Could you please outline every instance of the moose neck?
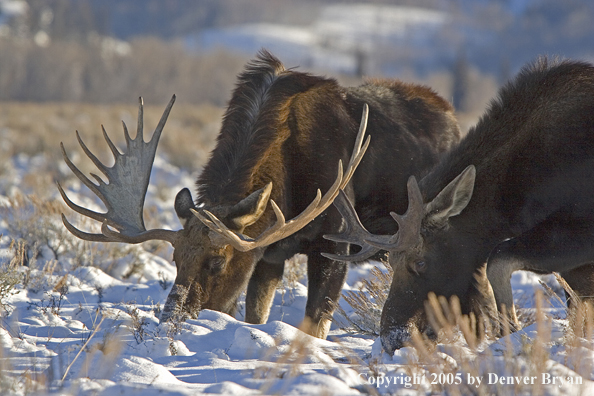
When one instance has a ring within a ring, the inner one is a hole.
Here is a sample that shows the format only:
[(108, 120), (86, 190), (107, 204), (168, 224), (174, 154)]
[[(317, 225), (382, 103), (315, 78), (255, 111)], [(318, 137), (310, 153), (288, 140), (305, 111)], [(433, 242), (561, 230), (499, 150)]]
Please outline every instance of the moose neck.
[(424, 198), (424, 202), (430, 202), (453, 180), (472, 164), (476, 167), (476, 175), (473, 192), (470, 201), (460, 214), (449, 218), (449, 232), (459, 235), (461, 243), (485, 247), (484, 251), (475, 253), (483, 258), (477, 258), (477, 265), (482, 264), (493, 246), (503, 240), (514, 236), (508, 221), (509, 214), (501, 210), (501, 190), (498, 182), (505, 177), (507, 169), (501, 169), (498, 157), (501, 153), (491, 154), (495, 149), (482, 144), (481, 134), (490, 133), (478, 128), (471, 131), (461, 143), (454, 149), (426, 176), (420, 181), (419, 185)]
[[(288, 151), (294, 156), (296, 148), (287, 146), (304, 139), (299, 134), (307, 134), (310, 129), (296, 127), (292, 104), (297, 96), (315, 86), (329, 84), (337, 85), (335, 81), (307, 74), (286, 70), (279, 61), (272, 57), (264, 57), (253, 61), (239, 77), (239, 81), (224, 117), (222, 127), (210, 159), (197, 181), (198, 191), (198, 203), (206, 206), (233, 205), (257, 190), (272, 182), (273, 187), (271, 197), (285, 214), (291, 203), (286, 192), (289, 177), (286, 158)], [(265, 228), (273, 222), (275, 217), (269, 205), (261, 221), (252, 227)]]
[(494, 246), (504, 240), (518, 235), (533, 225), (520, 223), (522, 207), (520, 198), (524, 193), (519, 185), (510, 186), (516, 172), (517, 160), (525, 153), (535, 149), (533, 131), (539, 127), (533, 124), (534, 106), (527, 91), (527, 98), (510, 97), (504, 88), (498, 101), (492, 102), (490, 108), (474, 128), (472, 128), (458, 146), (448, 153), (420, 183), (425, 202), (432, 201), (442, 189), (468, 166), (473, 164), (476, 168), (476, 176), (472, 197), (467, 207), (457, 216), (450, 218), (451, 228), (463, 238), (479, 240), (484, 251), (480, 253), (484, 260)]
[(455, 149), (448, 153), (432, 171), (420, 182), (425, 202), (432, 200), (443, 188), (469, 165), (476, 166), (476, 177), (473, 194), (469, 204), (459, 216), (451, 218), (452, 227), (461, 233), (478, 234), (490, 248), (506, 239), (515, 237), (531, 229), (549, 215), (545, 206), (538, 200), (533, 199), (534, 189), (538, 188), (540, 200), (547, 199), (545, 194), (554, 194), (554, 188), (537, 187), (535, 183), (556, 171), (555, 165), (577, 155), (582, 151), (570, 149), (567, 140), (569, 133), (573, 138), (572, 145), (581, 138), (587, 148), (589, 133), (580, 135), (571, 123), (589, 111), (586, 105), (581, 112), (573, 110), (572, 114), (560, 110), (579, 100), (577, 96), (568, 99), (567, 86), (580, 87), (579, 69), (570, 64), (564, 64), (551, 71), (545, 59), (531, 68), (523, 70), (514, 81), (504, 86), (485, 114)]
[(272, 198), (276, 200), (281, 196), (283, 173), (282, 166), (274, 166), (280, 163), (280, 148), (287, 137), (284, 131), (277, 131), (282, 115), (275, 111), (279, 106), (279, 96), (271, 94), (275, 89), (276, 83), (285, 71), (282, 64), (271, 61), (254, 61), (239, 77), (239, 81), (225, 114), (221, 130), (217, 139), (217, 144), (208, 163), (197, 181), (199, 201), (207, 206), (228, 204), (233, 205), (254, 191), (265, 186), (268, 182), (273, 182)]

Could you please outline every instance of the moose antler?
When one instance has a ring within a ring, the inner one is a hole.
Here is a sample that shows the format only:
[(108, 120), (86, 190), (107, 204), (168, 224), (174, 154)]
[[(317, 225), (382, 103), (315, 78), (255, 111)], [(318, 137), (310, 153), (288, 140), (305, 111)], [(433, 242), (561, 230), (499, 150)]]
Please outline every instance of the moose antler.
[(336, 207), (345, 221), (346, 229), (339, 234), (324, 235), (323, 238), (337, 242), (341, 242), (358, 245), (362, 248), (359, 252), (349, 255), (339, 255), (327, 253), (320, 253), (325, 257), (333, 260), (344, 261), (362, 261), (367, 259), (382, 249), (365, 243), (366, 240), (378, 237), (385, 238), (385, 243), (390, 243), (392, 235), (375, 235), (369, 232), (362, 224), (352, 204), (342, 189), (334, 202), (335, 207)]
[[(108, 184), (98, 176), (91, 173), (99, 184), (95, 184), (80, 171), (71, 161), (67, 155), (62, 142), (61, 147), (64, 160), (75, 175), (92, 191), (101, 199), (107, 209), (107, 213), (98, 213), (73, 203), (68, 197), (58, 182), (58, 188), (63, 199), (70, 208), (79, 213), (102, 223), (101, 234), (93, 234), (82, 231), (76, 228), (62, 215), (63, 223), (70, 232), (81, 239), (99, 242), (121, 242), (133, 244), (155, 239), (168, 241), (173, 244), (176, 238), (177, 232), (172, 230), (158, 229), (146, 230), (143, 219), (143, 211), (144, 201), (157, 146), (163, 129), (176, 98), (174, 94), (162, 116), (149, 142), (145, 143), (143, 137), (143, 100), (139, 98), (138, 120), (136, 137), (131, 139), (124, 122), (123, 126), (127, 149), (125, 153), (121, 154), (102, 127), (104, 137), (115, 159), (113, 167), (107, 167), (85, 146), (77, 130), (76, 135), (79, 143), (84, 152), (107, 178)], [(110, 229), (114, 227), (117, 231)]]
[(372, 238), (364, 240), (366, 243), (381, 249), (391, 251), (399, 251), (406, 250), (418, 243), (422, 222), (424, 215), (424, 204), (422, 195), (415, 177), (410, 175), (407, 183), (407, 187), (409, 202), (407, 210), (404, 215), (399, 215), (393, 212), (389, 213), (399, 226), (398, 232), (387, 243), (385, 239), (377, 235)]
[(404, 215), (399, 215), (393, 212), (389, 213), (399, 226), (398, 232), (393, 235), (376, 235), (367, 231), (360, 221), (352, 204), (344, 192), (333, 202), (346, 222), (346, 230), (340, 234), (324, 235), (324, 238), (337, 242), (344, 242), (358, 245), (362, 247), (360, 251), (351, 255), (338, 255), (325, 253), (321, 255), (334, 260), (343, 261), (362, 261), (368, 259), (380, 250), (395, 251), (404, 250), (417, 242), (424, 213), (423, 199), (415, 177), (411, 176), (407, 183), (407, 187), (409, 199), (409, 205), (407, 211)]
[(256, 238), (252, 238), (248, 236), (231, 230), (213, 214), (206, 210), (198, 211), (192, 209), (193, 213), (207, 226), (213, 231), (225, 238), (226, 241), (236, 249), (243, 252), (274, 243), (300, 230), (330, 206), (341, 190), (345, 188), (355, 171), (370, 143), (370, 135), (362, 145), (367, 123), (369, 107), (365, 103), (359, 129), (352, 154), (346, 170), (343, 175), (342, 161), (339, 161), (337, 179), (323, 197), (319, 188), (315, 198), (303, 212), (287, 222), (282, 212), (274, 200), (269, 200), (276, 217), (276, 222)]

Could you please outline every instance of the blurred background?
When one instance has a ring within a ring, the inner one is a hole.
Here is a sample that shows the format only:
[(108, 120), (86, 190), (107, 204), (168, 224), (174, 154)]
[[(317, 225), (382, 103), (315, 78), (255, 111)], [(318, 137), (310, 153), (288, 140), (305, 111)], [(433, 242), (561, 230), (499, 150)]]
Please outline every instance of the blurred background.
[(594, 53), (594, 2), (587, 0), (389, 0), (382, 1), (287, 0), (0, 0), (0, 99), (24, 101), (128, 102), (141, 94), (150, 102), (165, 103), (174, 91), (183, 102), (197, 104), (205, 102), (220, 106), (226, 105), (236, 75), (244, 63), (263, 47), (273, 52), (288, 66), (341, 78), (355, 85), (361, 76), (383, 76), (428, 82), (453, 101), (459, 111), (471, 111), (482, 107), (498, 86), (516, 73), (523, 64), (542, 54), (593, 60)]
[[(343, 85), (358, 85), (367, 77), (391, 77), (428, 84), (455, 104), (463, 130), (472, 125), (501, 85), (516, 73), (526, 63), (543, 54), (594, 61), (594, 2), (590, 0), (388, 0), (381, 1), (291, 0), (0, 0), (0, 140), (0, 154), (37, 153), (49, 148), (60, 158), (57, 141), (64, 140), (70, 145), (73, 130), (78, 129), (99, 136), (98, 125), (103, 123), (119, 130), (119, 119), (134, 123), (136, 98), (142, 95), (147, 103), (159, 107), (146, 115), (156, 119), (173, 93), (178, 96), (169, 138), (161, 145), (178, 150), (171, 158), (178, 166), (197, 169), (206, 157), (195, 155), (195, 148), (189, 145), (180, 148), (179, 139), (199, 140), (200, 149), (208, 152), (217, 132), (221, 114), (243, 65), (262, 48), (268, 48), (289, 67), (337, 78)], [(22, 133), (29, 133), (32, 139), (24, 140)]]

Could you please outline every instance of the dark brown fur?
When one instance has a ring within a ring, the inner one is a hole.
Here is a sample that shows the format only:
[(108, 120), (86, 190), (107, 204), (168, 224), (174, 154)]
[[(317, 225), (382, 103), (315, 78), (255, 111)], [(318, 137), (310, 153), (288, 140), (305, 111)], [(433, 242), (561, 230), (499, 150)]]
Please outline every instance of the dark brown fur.
[[(342, 88), (335, 80), (285, 69), (279, 60), (263, 51), (241, 74), (225, 115), (216, 146), (208, 163), (197, 180), (198, 194), (195, 206), (206, 208), (233, 229), (237, 202), (269, 183), (273, 183), (272, 197), (288, 219), (298, 214), (311, 202), (318, 188), (326, 192), (336, 177), (338, 160), (347, 161), (354, 143), (364, 103), (369, 103), (370, 113), (367, 132), (372, 138), (371, 145), (347, 189), (362, 217), (362, 221), (374, 232), (396, 232), (396, 226), (389, 219), (389, 210), (406, 208), (406, 180), (410, 174), (421, 176), (437, 161), (440, 155), (459, 140), (459, 130), (450, 105), (428, 88), (394, 81), (370, 82), (356, 88)], [(215, 235), (190, 213), (185, 192), (176, 208), (184, 224), (184, 237), (175, 246), (174, 259), (179, 271), (165, 309), (168, 313), (187, 296), (184, 308), (192, 315), (205, 308), (233, 313), (238, 296), (247, 286), (246, 321), (260, 324), (267, 320), (275, 289), (282, 278), (284, 261), (299, 252), (307, 254), (309, 291), (305, 315), (312, 335), (326, 337), (330, 322), (324, 316), (333, 312), (332, 301), (337, 301), (346, 275), (346, 264), (332, 261), (320, 256), (321, 251), (346, 253), (349, 247), (322, 239), (322, 235), (337, 232), (342, 223), (339, 213), (332, 207), (299, 232), (270, 246), (243, 253), (221, 244)], [(247, 235), (256, 236), (274, 222), (274, 216), (269, 206), (262, 218), (242, 231)]]
[(424, 327), (425, 322), (420, 318), (424, 302), (429, 292), (448, 297), (458, 295), (465, 314), (477, 309), (472, 303), (480, 295), (474, 276), (487, 263), (487, 274), (499, 309), (506, 308), (512, 325), (518, 325), (514, 312), (510, 278), (513, 271), (523, 269), (541, 273), (560, 272), (581, 296), (594, 296), (593, 269), (594, 247), (594, 66), (577, 62), (552, 63), (544, 59), (524, 69), (514, 81), (504, 87), (476, 126), (419, 184), (425, 202), (424, 217), (417, 244), (404, 251), (391, 253), (390, 263), (394, 269), (393, 283), (382, 316), (382, 342), (387, 352), (402, 347), (410, 336), (411, 326)]

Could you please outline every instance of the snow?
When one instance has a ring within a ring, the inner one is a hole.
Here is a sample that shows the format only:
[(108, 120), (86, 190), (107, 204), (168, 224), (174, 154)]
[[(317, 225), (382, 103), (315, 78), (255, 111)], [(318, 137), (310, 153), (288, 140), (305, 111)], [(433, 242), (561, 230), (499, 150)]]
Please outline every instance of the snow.
[[(381, 350), (380, 340), (370, 335), (351, 334), (334, 325), (327, 340), (316, 339), (297, 330), (304, 312), (307, 293), (306, 280), (277, 291), (268, 323), (257, 325), (244, 323), (242, 310), (234, 317), (207, 309), (175, 328), (159, 323), (158, 315), (175, 278), (175, 267), (171, 262), (171, 249), (142, 246), (129, 247), (112, 244), (85, 244), (82, 253), (89, 255), (93, 252), (96, 265), (78, 265), (76, 259), (84, 258), (78, 250), (56, 249), (57, 258), (48, 247), (26, 267), (19, 268), (21, 278), (29, 276), (28, 286), (21, 281), (3, 301), (9, 309), (2, 313), (0, 325), (0, 394), (13, 395), (53, 393), (63, 395), (182, 395), (205, 394), (245, 395), (257, 394), (332, 395), (372, 394), (420, 395), (439, 393), (448, 382), (460, 379), (460, 394), (476, 392), (506, 394), (530, 394), (533, 390), (548, 395), (594, 393), (594, 354), (591, 340), (580, 338), (577, 345), (569, 345), (563, 298), (545, 306), (546, 326), (536, 323), (499, 340), (485, 342), (474, 352), (461, 340), (437, 345), (431, 361), (418, 349), (406, 347), (389, 356)], [(155, 206), (160, 218), (172, 229), (179, 227), (171, 204), (177, 190), (191, 184), (191, 177), (157, 157), (151, 180), (152, 186), (147, 199), (147, 206)], [(44, 158), (21, 155), (6, 165), (0, 186), (0, 202), (9, 208), (27, 172), (36, 172), (44, 166)], [(535, 308), (534, 294), (542, 279), (561, 296), (561, 289), (552, 276), (541, 277), (521, 271), (512, 277), (516, 301), (522, 308)], [(12, 217), (0, 210), (0, 263), (4, 271), (14, 255), (10, 240), (26, 236), (12, 234)], [(344, 290), (358, 290), (362, 280), (377, 263), (372, 262), (351, 268)], [(74, 202), (93, 202), (92, 195), (72, 179), (63, 185)], [(141, 270), (130, 276), (126, 276), (133, 263), (142, 263)], [(529, 381), (536, 376), (535, 384), (522, 387), (509, 381)], [(348, 315), (354, 315), (353, 309), (342, 300), (341, 306)], [(61, 227), (59, 215), (51, 217), (56, 228)], [(537, 355), (539, 344), (544, 338), (543, 355)], [(80, 217), (67, 211), (68, 218), (75, 221)], [(60, 199), (56, 190), (47, 199)], [(71, 240), (65, 232), (62, 243)], [(51, 271), (45, 262), (54, 262)]]

